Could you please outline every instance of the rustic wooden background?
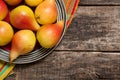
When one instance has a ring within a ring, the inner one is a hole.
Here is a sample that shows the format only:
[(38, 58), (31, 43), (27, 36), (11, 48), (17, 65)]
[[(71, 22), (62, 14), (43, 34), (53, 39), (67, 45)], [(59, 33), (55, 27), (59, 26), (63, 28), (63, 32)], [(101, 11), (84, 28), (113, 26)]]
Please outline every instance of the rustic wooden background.
[(64, 38), (56, 50), (51, 54), (42, 60), (35, 62), (31, 64), (23, 65), (16, 65), (15, 70), (14, 68), (15, 74), (11, 76), (6, 78), (6, 80), (120, 80), (120, 0), (81, 0), (81, 1), (78, 8), (74, 18), (69, 28), (64, 37)]

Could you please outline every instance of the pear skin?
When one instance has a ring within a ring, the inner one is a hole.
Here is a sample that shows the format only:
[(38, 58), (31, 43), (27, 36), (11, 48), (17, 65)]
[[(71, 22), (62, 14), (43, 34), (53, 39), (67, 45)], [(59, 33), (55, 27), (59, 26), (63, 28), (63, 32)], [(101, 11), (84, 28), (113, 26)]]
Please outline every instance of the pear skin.
[(35, 17), (39, 24), (44, 24), (42, 25), (46, 24), (49, 24), (54, 23), (57, 19), (58, 14), (56, 5), (55, 4), (55, 0), (46, 0), (44, 1), (36, 7), (35, 12)]
[(34, 49), (36, 42), (36, 38), (34, 33), (30, 30), (19, 30), (19, 31), (15, 33), (12, 40), (12, 44), (10, 52), (10, 62), (11, 62), (17, 58), (17, 57), (21, 55), (25, 55), (32, 51)]
[(11, 6), (15, 6), (21, 3), (23, 1), (21, 0), (4, 0), (7, 4)]
[(36, 36), (39, 43), (42, 47), (47, 48), (51, 48), (55, 46), (58, 42), (61, 36), (63, 29), (64, 25), (64, 21), (62, 20), (54, 24), (50, 24), (44, 25), (38, 30)]
[(25, 0), (25, 3), (30, 6), (33, 7), (34, 7), (40, 4), (43, 0)]
[(12, 10), (10, 14), (10, 21), (13, 26), (14, 27), (18, 29), (27, 29), (31, 30), (36, 31), (40, 28), (40, 26), (35, 19), (33, 11), (28, 7), (24, 5), (20, 5), (22, 6), (19, 6)]
[(0, 0), (0, 20), (2, 20), (7, 16), (8, 12), (8, 8), (4, 1), (2, 0)]
[(11, 25), (8, 23), (4, 21), (0, 21), (0, 46), (4, 46), (11, 42), (13, 35), (14, 35), (14, 31)]

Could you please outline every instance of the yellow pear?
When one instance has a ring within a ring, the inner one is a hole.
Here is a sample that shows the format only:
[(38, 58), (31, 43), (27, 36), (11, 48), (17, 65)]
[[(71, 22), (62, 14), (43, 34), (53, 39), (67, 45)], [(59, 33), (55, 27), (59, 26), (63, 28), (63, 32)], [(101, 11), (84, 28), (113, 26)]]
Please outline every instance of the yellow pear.
[(19, 30), (19, 31), (15, 33), (12, 40), (12, 44), (10, 52), (10, 62), (11, 62), (18, 57), (18, 56), (27, 54), (33, 50), (35, 46), (36, 42), (36, 38), (34, 33), (30, 30)]
[(11, 25), (4, 21), (0, 21), (0, 46), (5, 46), (6, 45), (11, 41), (14, 34), (14, 33), (13, 29)]
[(40, 4), (43, 0), (25, 0), (25, 3), (30, 6), (33, 7), (34, 7)]
[(64, 21), (62, 20), (60, 21), (58, 21), (58, 22), (54, 24), (50, 24), (44, 25), (37, 31), (36, 37), (40, 45), (45, 48), (51, 48), (55, 46), (58, 42), (62, 34), (62, 33), (64, 26)]
[(40, 28), (40, 26), (35, 19), (34, 12), (33, 14), (32, 8), (31, 10), (28, 6), (24, 5), (20, 5), (22, 6), (19, 6), (14, 9), (10, 12), (10, 21), (13, 26), (14, 27), (18, 29), (27, 29), (31, 30), (36, 31)]
[(22, 2), (22, 0), (4, 0), (8, 5), (12, 6), (16, 6)]
[(46, 0), (44, 1), (36, 7), (35, 12), (35, 17), (39, 24), (47, 24), (54, 23), (57, 19), (58, 14), (56, 5), (55, 4), (55, 0)]

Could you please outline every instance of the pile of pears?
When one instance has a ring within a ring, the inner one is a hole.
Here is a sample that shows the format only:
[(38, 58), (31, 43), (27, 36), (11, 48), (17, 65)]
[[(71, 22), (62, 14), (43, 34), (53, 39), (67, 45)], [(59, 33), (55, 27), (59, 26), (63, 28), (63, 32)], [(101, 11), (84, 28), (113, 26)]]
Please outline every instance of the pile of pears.
[(51, 48), (55, 46), (58, 42), (61, 36), (63, 29), (64, 25), (64, 21), (63, 20), (57, 21), (58, 13), (56, 5), (55, 0), (0, 0), (0, 37), (0, 46), (5, 46), (9, 44), (11, 44), (10, 53), (10, 62), (14, 61), (18, 57), (21, 55), (25, 55), (34, 50), (35, 47), (37, 42), (39, 43), (39, 45), (45, 48)]

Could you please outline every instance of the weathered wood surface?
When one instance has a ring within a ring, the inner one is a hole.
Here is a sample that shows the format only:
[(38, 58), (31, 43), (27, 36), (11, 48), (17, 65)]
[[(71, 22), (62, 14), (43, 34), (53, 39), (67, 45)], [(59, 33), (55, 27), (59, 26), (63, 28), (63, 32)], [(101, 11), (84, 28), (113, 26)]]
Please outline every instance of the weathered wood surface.
[(120, 55), (117, 53), (113, 53), (95, 52), (80, 52), (70, 51), (72, 52), (66, 51), (56, 51), (54, 52), (42, 60), (40, 61), (38, 61), (32, 64), (22, 65), (17, 65), (15, 69), (15, 75), (12, 76), (7, 78), (6, 80), (119, 80), (120, 78)]
[(80, 5), (95, 5), (93, 6), (98, 5), (104, 5), (102, 6), (107, 5), (111, 5), (109, 6), (114, 5), (120, 5), (120, 0), (80, 0), (79, 6)]
[(81, 50), (100, 51), (120, 51), (120, 7), (118, 6), (80, 6), (77, 11), (75, 17), (72, 22), (67, 32), (66, 33), (64, 38), (60, 46), (56, 49), (59, 50)]
[[(120, 4), (120, 0), (81, 0), (81, 2), (82, 3), (78, 4), (83, 6), (79, 6), (76, 14), (75, 17), (72, 22), (64, 37), (64, 38), (56, 50), (51, 54), (42, 60), (38, 61), (34, 63), (23, 65), (16, 65), (15, 69), (15, 73), (14, 75), (7, 78), (6, 80), (120, 80), (120, 6), (109, 6), (112, 5), (118, 5)], [(93, 6), (88, 6), (91, 5)]]

